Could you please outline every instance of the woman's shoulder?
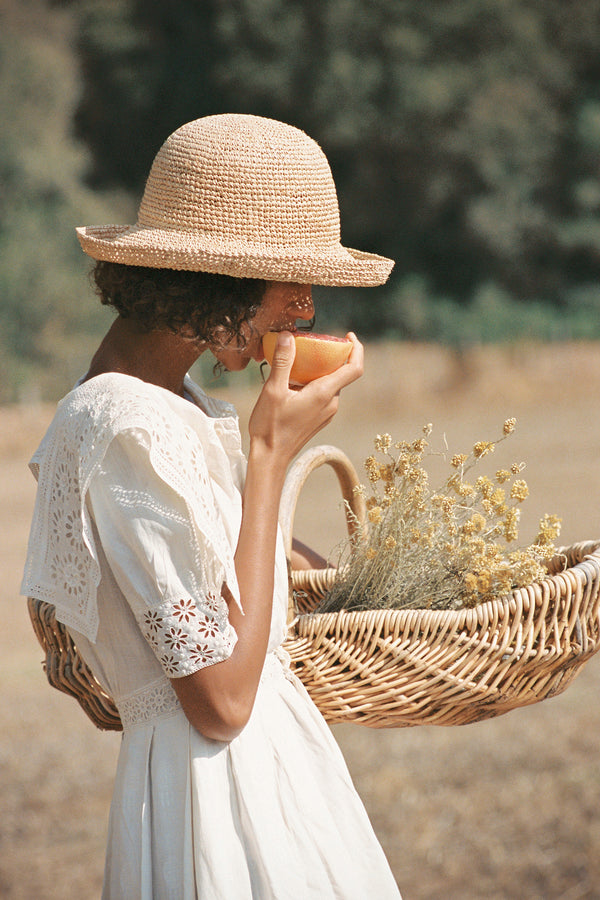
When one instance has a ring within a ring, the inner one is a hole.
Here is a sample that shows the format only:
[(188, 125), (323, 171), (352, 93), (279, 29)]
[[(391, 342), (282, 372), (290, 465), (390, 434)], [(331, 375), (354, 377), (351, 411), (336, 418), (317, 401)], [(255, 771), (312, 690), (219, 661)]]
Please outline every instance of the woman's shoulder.
[[(43, 460), (58, 455), (68, 455), (72, 460), (78, 458), (80, 465), (100, 458), (115, 436), (124, 432), (139, 430), (154, 434), (178, 430), (185, 426), (182, 416), (189, 402), (164, 389), (131, 376), (118, 373), (104, 373), (79, 384), (59, 402), (55, 415), (42, 441), (29, 465), (36, 476)], [(178, 414), (177, 401), (182, 405)]]
[(192, 400), (181, 397), (166, 389), (129, 375), (110, 371), (81, 382), (59, 402), (53, 421), (29, 465), (37, 478), (42, 461), (68, 457), (84, 471), (100, 461), (114, 438), (125, 433), (136, 434), (146, 446), (153, 444), (157, 452), (162, 445), (165, 452), (174, 446), (203, 443), (210, 444), (216, 421), (229, 420), (222, 426), (236, 436), (239, 430), (234, 408), (223, 401), (210, 398), (187, 376), (185, 382), (185, 390)]

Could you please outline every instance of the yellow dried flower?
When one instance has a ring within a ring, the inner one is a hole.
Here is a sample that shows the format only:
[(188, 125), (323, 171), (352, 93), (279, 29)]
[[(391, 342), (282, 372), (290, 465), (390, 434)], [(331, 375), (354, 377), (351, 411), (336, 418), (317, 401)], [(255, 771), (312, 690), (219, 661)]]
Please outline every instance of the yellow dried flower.
[(456, 468), (460, 468), (467, 461), (468, 457), (466, 454), (460, 453), (461, 454), (456, 454), (452, 456), (451, 461), (451, 465)]
[(486, 558), (491, 559), (497, 559), (501, 557), (502, 553), (501, 548), (497, 544), (493, 543), (488, 543), (485, 547), (484, 554)]
[(490, 591), (492, 584), (492, 577), (490, 571), (484, 571), (479, 574), (477, 580), (477, 586), (478, 592), (484, 594)]
[(504, 503), (506, 498), (505, 491), (500, 488), (496, 488), (493, 492), (489, 499), (494, 507), (498, 508)]
[(423, 433), (425, 436), (429, 436), (431, 433), (433, 429), (433, 427), (432, 423), (427, 423), (429, 424), (424, 425), (422, 429)]
[(386, 549), (390, 550), (395, 548), (397, 543), (396, 539), (391, 535), (388, 535), (385, 540), (384, 545)]
[(494, 442), (483, 441), (479, 441), (474, 444), (473, 451), (476, 458), (481, 458), (489, 453), (493, 452), (495, 448)]
[(394, 464), (388, 465), (381, 465), (379, 468), (379, 473), (381, 480), (388, 483), (393, 482), (394, 476)]
[(369, 480), (373, 483), (379, 480), (379, 466), (374, 456), (368, 456), (364, 464)]
[(476, 592), (478, 584), (476, 576), (473, 573), (469, 572), (464, 575), (464, 584), (467, 591), (472, 592)]
[(515, 499), (521, 502), (525, 500), (529, 494), (529, 489), (527, 484), (524, 480), (520, 479), (515, 481), (512, 486), (510, 494), (511, 498)]
[(471, 522), (473, 523), (475, 531), (479, 533), (484, 529), (486, 524), (486, 520), (484, 516), (477, 512), (475, 512), (471, 518)]
[(514, 432), (516, 424), (516, 418), (509, 418), (504, 422), (503, 429), (503, 434), (508, 435)]
[(382, 519), (382, 510), (381, 506), (375, 506), (370, 508), (368, 512), (368, 518), (371, 523), (375, 524), (379, 524)]
[(462, 532), (467, 535), (470, 535), (480, 533), (486, 525), (486, 520), (481, 514), (475, 513), (472, 517), (465, 522), (462, 527)]
[(407, 454), (402, 454), (396, 462), (395, 467), (395, 473), (400, 476), (404, 476), (410, 468), (410, 460)]
[(424, 438), (419, 438), (414, 441), (412, 445), (412, 449), (419, 454), (423, 452), (428, 445)]
[(488, 476), (479, 476), (476, 481), (475, 484), (476, 489), (481, 493), (484, 498), (489, 499), (492, 495), (495, 489), (494, 484)]
[(378, 434), (374, 441), (374, 445), (376, 450), (386, 454), (391, 445), (391, 435), (386, 433), (382, 435)]
[(540, 521), (539, 526), (539, 533), (534, 544), (541, 545), (546, 545), (557, 539), (561, 532), (562, 519), (555, 515), (545, 514)]
[(371, 560), (375, 558), (377, 554), (377, 551), (372, 547), (370, 547), (366, 549), (365, 555), (368, 560)]
[(513, 463), (511, 466), (511, 472), (516, 475), (520, 473), (525, 467), (525, 463), (523, 462), (519, 462), (521, 463)]
[(461, 481), (460, 477), (457, 473), (447, 479), (446, 486), (454, 490), (458, 493), (460, 491)]
[(507, 510), (504, 521), (504, 533), (505, 539), (509, 542), (517, 539), (518, 535), (518, 524), (520, 516), (520, 509), (512, 508)]
[(503, 484), (511, 478), (511, 472), (505, 469), (501, 469), (496, 472), (496, 480), (499, 484)]
[(462, 498), (471, 497), (475, 494), (475, 488), (470, 484), (465, 482), (460, 484), (457, 490), (457, 492)]
[(498, 590), (501, 595), (507, 593), (513, 588), (513, 578), (511, 570), (507, 566), (506, 568), (495, 570), (495, 579), (498, 586)]

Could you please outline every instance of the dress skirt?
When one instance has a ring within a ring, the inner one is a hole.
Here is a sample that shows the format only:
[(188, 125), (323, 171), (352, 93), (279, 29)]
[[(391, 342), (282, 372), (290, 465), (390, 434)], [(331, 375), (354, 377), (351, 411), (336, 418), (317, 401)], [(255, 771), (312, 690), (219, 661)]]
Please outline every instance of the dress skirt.
[(273, 654), (269, 654), (250, 721), (241, 734), (229, 744), (207, 740), (190, 725), (180, 707), (125, 726), (111, 810), (103, 900), (300, 900), (357, 900), (399, 898), (398, 889), (334, 738), (300, 682)]

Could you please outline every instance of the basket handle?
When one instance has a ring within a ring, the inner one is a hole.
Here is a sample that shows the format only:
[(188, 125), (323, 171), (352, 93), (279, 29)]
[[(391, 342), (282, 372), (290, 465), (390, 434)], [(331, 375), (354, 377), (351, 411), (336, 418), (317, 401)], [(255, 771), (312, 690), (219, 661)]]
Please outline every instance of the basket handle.
[(360, 484), (356, 470), (345, 453), (336, 447), (329, 445), (319, 445), (309, 449), (296, 459), (288, 471), (281, 497), (279, 518), (284, 540), (287, 560), (291, 560), (294, 515), (300, 492), (309, 474), (322, 465), (331, 465), (337, 477), (343, 498), (347, 503), (346, 514), (347, 529), (350, 535), (366, 523), (366, 503), (363, 495), (353, 490)]

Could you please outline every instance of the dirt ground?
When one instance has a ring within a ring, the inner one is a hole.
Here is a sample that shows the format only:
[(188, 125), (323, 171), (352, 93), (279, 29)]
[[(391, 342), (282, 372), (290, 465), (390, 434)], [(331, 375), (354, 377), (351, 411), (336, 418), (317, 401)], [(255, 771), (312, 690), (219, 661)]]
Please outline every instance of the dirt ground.
[[(357, 726), (335, 727), (335, 733), (406, 900), (589, 900), (600, 897), (600, 654), (562, 696), (490, 721), (463, 727), (371, 730)], [(525, 460), (531, 495), (525, 505), (520, 537), (531, 540), (540, 514), (554, 511), (563, 517), (563, 543), (600, 537), (600, 467), (598, 463), (600, 444), (600, 346), (592, 344), (464, 350), (460, 353), (413, 345), (369, 347), (365, 379), (344, 393), (339, 415), (314, 443), (331, 443), (344, 449), (359, 468), (377, 432), (390, 432), (395, 439), (416, 437), (423, 423), (434, 423), (433, 438), (445, 436), (453, 453), (480, 439), (495, 439), (508, 415), (518, 417), (517, 433), (498, 449), (493, 468), (505, 458)], [(18, 592), (35, 487), (25, 465), (53, 412), (47, 407), (0, 409), (0, 600), (5, 626), (0, 635), (0, 896), (17, 900), (93, 899), (100, 894), (107, 816), (119, 736), (97, 731), (73, 701), (48, 687), (40, 666), (41, 654)], [(335, 478), (329, 471), (318, 471), (308, 480), (297, 508), (297, 535), (327, 554), (344, 532)], [(257, 387), (228, 391), (245, 423)]]

